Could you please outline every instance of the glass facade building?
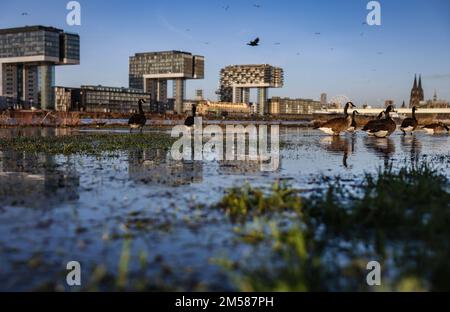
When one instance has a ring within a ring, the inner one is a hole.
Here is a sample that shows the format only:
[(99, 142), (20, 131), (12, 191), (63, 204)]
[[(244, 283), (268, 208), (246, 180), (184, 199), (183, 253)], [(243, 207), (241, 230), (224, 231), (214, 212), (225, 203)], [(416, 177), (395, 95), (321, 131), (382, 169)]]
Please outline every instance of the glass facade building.
[(183, 103), (185, 95), (185, 81), (188, 79), (204, 79), (204, 57), (186, 52), (178, 51), (164, 51), (158, 52), (138, 53), (130, 57), (129, 64), (129, 87), (143, 90), (151, 94), (151, 103), (163, 103), (167, 102), (167, 80), (173, 80), (173, 96), (175, 103), (175, 111), (181, 114), (183, 111)]
[(79, 64), (80, 58), (80, 40), (78, 35), (66, 33), (57, 28), (41, 26), (28, 26), (18, 28), (0, 29), (0, 95), (3, 105), (9, 107), (29, 108), (33, 107), (45, 109), (54, 109), (54, 94), (53, 90), (55, 79), (54, 65), (70, 65)]

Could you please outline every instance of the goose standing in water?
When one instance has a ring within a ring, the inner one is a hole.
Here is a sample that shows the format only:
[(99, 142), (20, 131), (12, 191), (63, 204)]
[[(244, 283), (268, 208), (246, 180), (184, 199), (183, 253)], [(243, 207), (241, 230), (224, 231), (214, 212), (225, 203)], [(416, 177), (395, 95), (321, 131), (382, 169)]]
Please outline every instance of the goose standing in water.
[(385, 112), (383, 110), (377, 117), (377, 118), (366, 123), (366, 124), (362, 129), (362, 131), (364, 131), (368, 133), (369, 135), (373, 135), (369, 132), (368, 131), (378, 123), (379, 123), (383, 116)]
[(360, 114), (359, 113), (357, 110), (354, 110), (352, 114), (352, 119), (350, 127), (346, 130), (349, 132), (355, 132), (357, 128), (356, 115), (356, 114)]
[(402, 123), (400, 128), (404, 135), (408, 132), (412, 133), (417, 127), (418, 126), (418, 122), (415, 113), (417, 109), (415, 105), (412, 109), (412, 117), (411, 117), (404, 119)]
[(395, 112), (392, 105), (389, 105), (386, 109), (385, 114), (385, 118), (380, 120), (379, 121), (379, 122), (375, 124), (368, 130), (369, 134), (371, 134), (379, 138), (383, 138), (391, 135), (396, 129), (396, 124), (394, 120), (390, 117), (390, 112)]
[(142, 107), (142, 104), (147, 102), (143, 99), (139, 99), (138, 104), (139, 108), (139, 112), (137, 114), (133, 114), (129, 119), (128, 123), (130, 127), (130, 132), (134, 129), (140, 129), (141, 132), (147, 120), (145, 116), (145, 114)]
[(434, 123), (423, 126), (422, 129), (426, 131), (429, 134), (439, 134), (448, 133), (450, 132), (450, 128), (445, 124), (441, 122), (436, 122), (438, 123)]
[(188, 127), (190, 127), (194, 126), (195, 122), (196, 110), (196, 106), (194, 103), (192, 106), (192, 115), (187, 117), (185, 120), (184, 125)]
[(351, 125), (352, 121), (352, 117), (348, 114), (348, 108), (351, 107), (355, 107), (355, 105), (351, 102), (347, 102), (344, 109), (344, 117), (342, 117), (334, 118), (328, 121), (324, 124), (316, 128), (327, 134), (334, 135), (339, 135), (341, 131), (346, 131)]

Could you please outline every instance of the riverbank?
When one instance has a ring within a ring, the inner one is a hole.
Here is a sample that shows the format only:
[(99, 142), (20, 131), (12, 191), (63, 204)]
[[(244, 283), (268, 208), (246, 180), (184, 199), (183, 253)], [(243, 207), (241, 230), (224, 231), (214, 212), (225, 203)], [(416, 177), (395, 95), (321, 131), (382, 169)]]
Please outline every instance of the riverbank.
[[(60, 128), (71, 127), (93, 127), (97, 128), (126, 127), (131, 114), (107, 113), (67, 112), (43, 111), (29, 111), (22, 110), (18, 111), (5, 111), (0, 114), (0, 127), (25, 127), (29, 126), (36, 127), (56, 127)], [(202, 116), (204, 125), (213, 124), (219, 125), (236, 124), (276, 124), (281, 126), (312, 127), (335, 117), (342, 116), (339, 114), (320, 113), (322, 114), (311, 114), (276, 116), (247, 116), (243, 115), (222, 117), (209, 115)], [(146, 114), (147, 120), (147, 126), (160, 127), (171, 127), (177, 125), (183, 124), (185, 119), (189, 115), (163, 114)], [(437, 121), (440, 121), (450, 125), (450, 115), (434, 114), (422, 114), (419, 118), (419, 124), (423, 125)], [(358, 125), (364, 125), (375, 116), (364, 115), (358, 115), (356, 118)], [(401, 123), (402, 118), (394, 118), (397, 123)]]

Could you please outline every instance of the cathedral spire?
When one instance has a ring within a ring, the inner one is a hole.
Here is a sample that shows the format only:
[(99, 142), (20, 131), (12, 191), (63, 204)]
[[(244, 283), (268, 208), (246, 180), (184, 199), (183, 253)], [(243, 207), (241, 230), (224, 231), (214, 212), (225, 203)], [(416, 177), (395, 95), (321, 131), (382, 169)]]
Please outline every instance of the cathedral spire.
[(417, 75), (415, 75), (413, 87), (413, 89), (417, 89)]
[(419, 83), (418, 88), (421, 89), (422, 89), (422, 86), (421, 75), (419, 75)]

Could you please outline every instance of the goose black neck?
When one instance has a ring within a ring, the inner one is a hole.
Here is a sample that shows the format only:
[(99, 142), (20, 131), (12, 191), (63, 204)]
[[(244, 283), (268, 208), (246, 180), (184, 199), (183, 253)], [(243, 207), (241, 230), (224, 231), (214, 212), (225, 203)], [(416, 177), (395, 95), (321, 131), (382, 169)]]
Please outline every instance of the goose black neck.
[(346, 104), (344, 110), (344, 114), (347, 118), (348, 115), (348, 112), (349, 104)]
[(138, 103), (139, 109), (139, 113), (141, 114), (145, 113), (143, 111), (142, 105), (142, 101), (139, 101)]
[(416, 119), (416, 115), (415, 110), (416, 112), (415, 106), (412, 110), (412, 117), (415, 121)]

